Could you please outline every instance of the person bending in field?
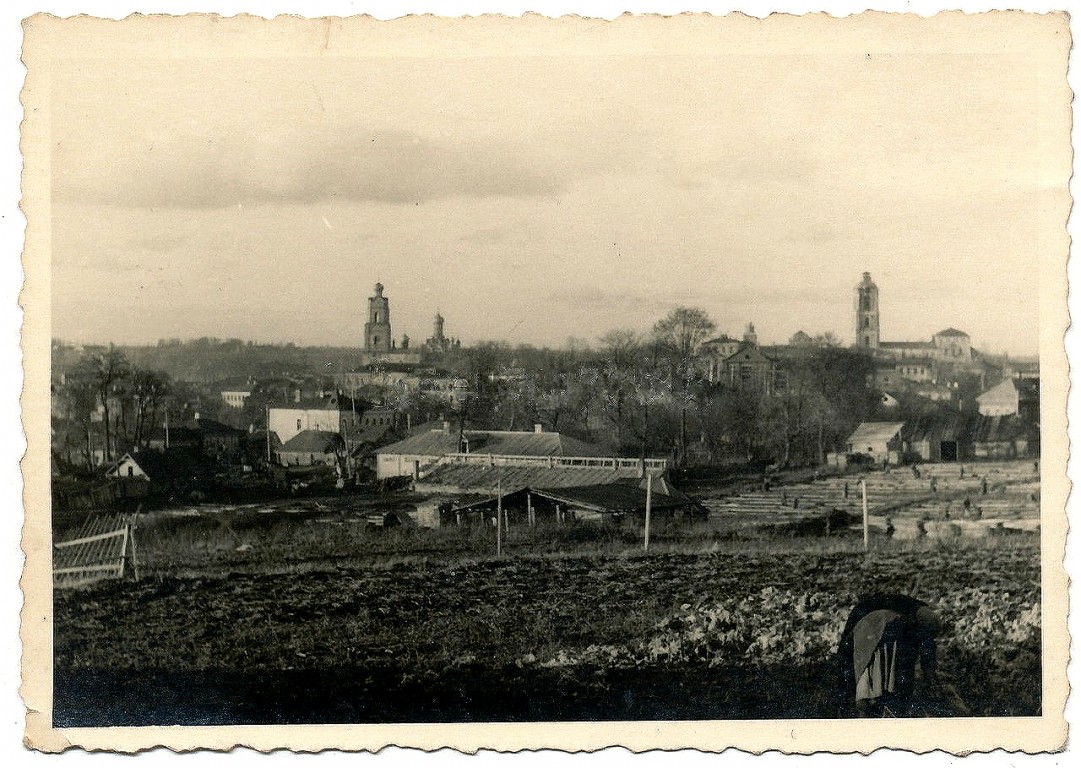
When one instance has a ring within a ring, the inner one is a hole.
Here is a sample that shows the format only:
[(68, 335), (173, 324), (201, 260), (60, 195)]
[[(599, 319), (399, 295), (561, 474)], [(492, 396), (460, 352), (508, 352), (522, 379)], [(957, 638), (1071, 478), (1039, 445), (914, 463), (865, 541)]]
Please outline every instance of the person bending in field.
[(937, 614), (924, 602), (902, 594), (876, 594), (861, 599), (851, 611), (841, 636), (838, 652), (839, 671), (838, 690), (840, 713), (844, 716), (875, 717), (897, 717), (913, 715), (913, 699), (916, 688), (916, 665), (920, 666), (922, 687), (928, 693), (937, 694), (936, 663), (936, 636), (941, 632), (941, 623)]

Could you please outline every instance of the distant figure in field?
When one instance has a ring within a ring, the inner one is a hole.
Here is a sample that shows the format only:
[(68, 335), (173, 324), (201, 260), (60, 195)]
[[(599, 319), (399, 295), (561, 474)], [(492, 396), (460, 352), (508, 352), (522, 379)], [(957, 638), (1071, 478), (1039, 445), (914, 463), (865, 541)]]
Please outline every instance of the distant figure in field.
[(965, 469), (964, 464), (960, 465), (960, 478), (964, 480), (965, 474)]
[(921, 479), (921, 473), (920, 469), (918, 465), (913, 465), (912, 469), (914, 478), (918, 480)]
[(971, 508), (971, 502), (970, 498), (966, 497), (963, 503), (965, 514), (967, 515)]
[(1034, 471), (1039, 474), (1039, 461), (1035, 460), (1033, 465), (1034, 467)]
[(981, 482), (981, 491), (982, 495), (986, 495), (988, 492), (988, 482), (985, 476)]
[(932, 475), (930, 482), (930, 489), (932, 493), (937, 493), (937, 478)]
[(921, 667), (920, 693), (937, 694), (936, 661), (936, 638), (942, 627), (939, 616), (924, 602), (902, 594), (875, 594), (859, 600), (849, 616), (841, 636), (838, 651), (838, 703), (841, 716), (878, 717), (895, 717), (913, 714), (913, 704), (917, 689), (916, 665)]
[(846, 500), (849, 498), (849, 484), (847, 481), (844, 483), (843, 490), (843, 495)]
[(887, 539), (892, 539), (895, 533), (895, 527), (891, 517), (887, 516), (885, 519), (885, 534)]

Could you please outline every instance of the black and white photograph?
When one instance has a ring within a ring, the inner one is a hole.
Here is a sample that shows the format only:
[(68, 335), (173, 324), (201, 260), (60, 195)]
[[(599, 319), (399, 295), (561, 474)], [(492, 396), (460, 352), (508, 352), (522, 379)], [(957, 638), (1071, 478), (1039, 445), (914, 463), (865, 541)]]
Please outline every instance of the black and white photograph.
[(828, 720), (857, 747), (1055, 748), (1066, 740), (1066, 221), (1070, 211), (1070, 95), (1065, 76), (1071, 33), (1066, 15), (373, 19), (131, 17), (123, 22), (37, 16), (25, 22), (27, 579), (39, 575), (44, 646), (38, 738), (70, 729), (80, 745), (149, 727), (521, 724), (562, 745), (555, 725), (725, 722), (708, 744), (768, 747), (745, 728), (794, 722), (792, 751), (829, 743), (802, 724)]

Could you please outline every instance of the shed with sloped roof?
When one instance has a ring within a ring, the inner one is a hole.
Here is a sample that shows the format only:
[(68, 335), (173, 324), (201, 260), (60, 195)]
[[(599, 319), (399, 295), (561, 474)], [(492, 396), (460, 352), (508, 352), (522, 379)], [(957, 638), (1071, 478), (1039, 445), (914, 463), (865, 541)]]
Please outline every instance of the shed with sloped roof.
[(846, 449), (849, 454), (859, 454), (868, 456), (878, 463), (899, 463), (903, 449), (900, 433), (904, 422), (862, 422), (848, 439)]

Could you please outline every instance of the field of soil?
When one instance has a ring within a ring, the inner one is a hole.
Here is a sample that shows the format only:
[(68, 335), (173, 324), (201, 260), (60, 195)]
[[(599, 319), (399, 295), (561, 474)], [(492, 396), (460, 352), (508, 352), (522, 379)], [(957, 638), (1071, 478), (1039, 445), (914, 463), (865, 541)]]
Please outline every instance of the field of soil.
[(346, 561), (272, 570), (215, 568), (178, 577), (158, 568), (137, 583), (115, 582), (55, 593), (55, 726), (165, 724), (784, 718), (836, 716), (834, 653), (846, 613), (861, 593), (902, 590), (935, 604), (948, 625), (939, 650), (939, 672), (956, 693), (951, 703), (927, 702), (925, 714), (1033, 715), (1041, 711), (1039, 541), (1028, 536), (991, 541), (909, 545), (881, 541), (869, 556), (850, 542), (713, 543), (711, 551), (639, 554), (632, 551), (490, 557), (417, 557), (379, 563)]

